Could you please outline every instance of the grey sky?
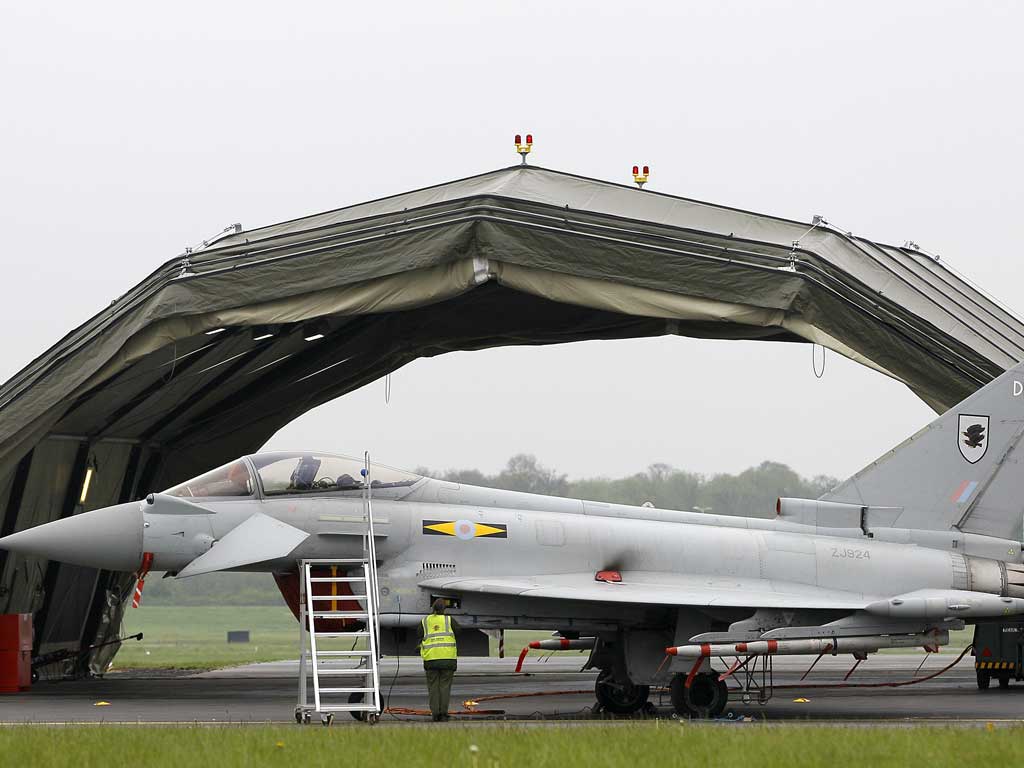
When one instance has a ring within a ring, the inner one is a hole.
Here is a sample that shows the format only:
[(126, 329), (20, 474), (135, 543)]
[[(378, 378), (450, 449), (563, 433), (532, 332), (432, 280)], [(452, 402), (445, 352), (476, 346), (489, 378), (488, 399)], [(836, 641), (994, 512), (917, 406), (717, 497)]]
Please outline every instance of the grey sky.
[[(0, 0), (0, 199), (3, 345), (2, 380), (181, 249), (237, 221), (252, 227), (515, 163), (510, 137), (530, 131), (536, 137), (535, 164), (624, 182), (633, 163), (652, 165), (652, 189), (804, 220), (819, 212), (839, 226), (897, 245), (913, 238), (1015, 309), (1024, 307), (1023, 267), (1016, 250), (1024, 229), (1018, 210), (1023, 164), (1020, 36), (1024, 6), (1008, 2), (826, 3), (799, 2), (283, 4), (182, 2), (161, 8), (141, 3), (11, 3)], [(530, 349), (502, 349), (419, 361), (394, 374), (392, 403), (385, 405), (382, 381), (311, 413), (283, 429), (270, 444), (373, 453), (388, 464), (497, 469), (510, 453), (527, 450), (573, 475), (630, 473), (658, 460), (705, 472), (733, 471), (771, 457), (806, 473), (848, 474), (929, 420), (931, 412), (904, 387), (829, 353), (824, 379), (813, 378), (809, 346), (664, 339)]]

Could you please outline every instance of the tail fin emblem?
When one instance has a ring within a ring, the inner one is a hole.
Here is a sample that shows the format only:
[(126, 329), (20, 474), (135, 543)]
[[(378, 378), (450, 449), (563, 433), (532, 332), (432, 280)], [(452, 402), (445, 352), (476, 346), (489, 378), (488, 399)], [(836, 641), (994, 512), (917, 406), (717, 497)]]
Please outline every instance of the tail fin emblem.
[(963, 458), (970, 463), (974, 464), (981, 460), (987, 451), (989, 431), (989, 417), (985, 416), (965, 414), (959, 414), (957, 436), (958, 447)]

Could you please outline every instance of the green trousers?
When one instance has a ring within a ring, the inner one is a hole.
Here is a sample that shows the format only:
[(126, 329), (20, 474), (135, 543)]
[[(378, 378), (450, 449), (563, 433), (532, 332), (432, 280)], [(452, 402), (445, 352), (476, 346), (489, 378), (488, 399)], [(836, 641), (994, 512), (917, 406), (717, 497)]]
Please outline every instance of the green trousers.
[(444, 669), (430, 668), (425, 668), (426, 679), (429, 695), (429, 704), (432, 716), (436, 719), (440, 717), (447, 717), (448, 712), (451, 687), (455, 672), (453, 668)]

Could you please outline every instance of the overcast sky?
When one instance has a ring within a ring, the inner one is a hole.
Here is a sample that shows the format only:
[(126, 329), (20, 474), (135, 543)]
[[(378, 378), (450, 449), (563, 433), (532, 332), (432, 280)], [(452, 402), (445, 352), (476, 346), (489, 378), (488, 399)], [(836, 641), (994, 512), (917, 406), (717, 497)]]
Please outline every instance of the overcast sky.
[[(254, 3), (15, 3), (0, 0), (0, 172), (2, 381), (186, 246), (237, 222), (249, 228), (513, 164), (512, 134), (533, 132), (535, 164), (626, 183), (632, 164), (651, 164), (651, 189), (803, 220), (819, 213), (846, 230), (898, 245), (910, 238), (951, 263), (1015, 310), (1024, 308), (1021, 199), (1024, 4), (1008, 2), (854, 2), (776, 2)], [(659, 461), (703, 472), (736, 471), (770, 457), (806, 474), (847, 475), (931, 419), (932, 413), (903, 386), (829, 353), (824, 378), (813, 377), (810, 346), (664, 338), (453, 354), (412, 364), (394, 374), (389, 405), (381, 381), (310, 413), (280, 431), (270, 445), (361, 453), (393, 465), (498, 469), (510, 454), (526, 450), (573, 476), (627, 474)]]

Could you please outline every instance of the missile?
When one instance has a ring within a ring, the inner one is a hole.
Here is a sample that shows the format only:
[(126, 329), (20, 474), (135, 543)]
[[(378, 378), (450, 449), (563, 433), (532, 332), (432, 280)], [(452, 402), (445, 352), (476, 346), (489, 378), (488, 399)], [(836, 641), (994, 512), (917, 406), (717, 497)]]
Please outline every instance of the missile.
[(884, 648), (898, 648), (924, 646), (934, 647), (949, 644), (949, 631), (942, 631), (905, 635), (881, 635), (875, 636), (752, 641), (732, 644), (714, 644), (706, 643), (667, 647), (666, 654), (691, 659), (719, 656), (752, 655), (807, 655), (859, 653), (872, 653)]
[(560, 650), (587, 649), (593, 649), (596, 639), (593, 637), (584, 637), (577, 639), (560, 638), (540, 641), (531, 641), (528, 645), (529, 648), (534, 649), (555, 651)]

